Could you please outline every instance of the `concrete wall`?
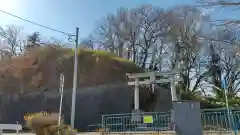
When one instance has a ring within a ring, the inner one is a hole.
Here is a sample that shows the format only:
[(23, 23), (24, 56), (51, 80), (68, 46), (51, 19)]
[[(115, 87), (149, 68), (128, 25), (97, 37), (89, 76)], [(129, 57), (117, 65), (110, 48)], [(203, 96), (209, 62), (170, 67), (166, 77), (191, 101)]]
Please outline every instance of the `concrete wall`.
[[(75, 123), (77, 128), (81, 131), (86, 131), (89, 124), (101, 124), (101, 114), (127, 113), (132, 111), (132, 90), (125, 86), (102, 86), (100, 87), (89, 88), (83, 89), (79, 89), (77, 92), (76, 106)], [(5, 110), (1, 110), (1, 119), (0, 123), (6, 123), (6, 124), (19, 122), (24, 125), (23, 116), (27, 113), (38, 112), (42, 111), (57, 112), (59, 111), (59, 103), (60, 97), (58, 92), (40, 92), (32, 93), (26, 96), (22, 97), (10, 102), (7, 106), (3, 107)], [(65, 93), (63, 101), (63, 112), (66, 123), (70, 123), (71, 105), (71, 101), (72, 93), (70, 89), (69, 92)]]
[(176, 131), (178, 135), (202, 135), (202, 127), (201, 116), (200, 103), (198, 102), (184, 101), (180, 102), (174, 102), (173, 105), (174, 113), (173, 117), (175, 124), (175, 131)]
[[(133, 89), (125, 84), (121, 85), (117, 84), (115, 85), (106, 85), (102, 86), (78, 89), (77, 92), (76, 106), (75, 123), (77, 128), (81, 131), (87, 131), (88, 125), (95, 124), (101, 124), (101, 115), (105, 114), (128, 113), (132, 112), (133, 106)], [(29, 93), (29, 94), (17, 97), (18, 98), (7, 100), (8, 104), (0, 103), (0, 123), (12, 124), (17, 122), (18, 120), (21, 124), (25, 124), (23, 118), (26, 113), (33, 113), (42, 111), (57, 112), (59, 111), (59, 104), (60, 96), (58, 90), (52, 91), (46, 91), (40, 90), (38, 91)], [(170, 91), (163, 91), (165, 92), (160, 92), (158, 98), (160, 98), (157, 102), (157, 106), (154, 108), (158, 111), (163, 111), (170, 110), (171, 106), (171, 99), (169, 99), (169, 95)], [(72, 89), (68, 89), (70, 90), (65, 90), (63, 101), (63, 112), (66, 123), (70, 123), (71, 105)], [(150, 105), (143, 98), (148, 96), (148, 90), (146, 90), (141, 94), (140, 101), (140, 107)], [(6, 95), (2, 95), (2, 98), (7, 98)], [(164, 98), (162, 101), (161, 98)], [(167, 101), (170, 100), (170, 102)]]

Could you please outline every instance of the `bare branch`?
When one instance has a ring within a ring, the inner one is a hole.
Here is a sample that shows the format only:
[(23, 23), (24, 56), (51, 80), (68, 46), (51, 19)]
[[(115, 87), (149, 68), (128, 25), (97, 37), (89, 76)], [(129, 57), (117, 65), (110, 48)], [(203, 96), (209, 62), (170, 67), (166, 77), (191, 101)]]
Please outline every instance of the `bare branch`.
[(11, 26), (13, 25), (9, 26), (5, 27), (7, 28), (0, 27), (0, 37), (1, 37), (7, 42), (3, 44), (3, 48), (1, 49), (3, 49), (10, 52), (13, 56), (16, 55), (17, 55), (21, 54), (24, 49), (23, 50), (24, 46), (23, 48), (24, 45), (23, 40), (21, 40), (19, 36), (20, 36), (20, 33), (21, 29), (15, 26)]

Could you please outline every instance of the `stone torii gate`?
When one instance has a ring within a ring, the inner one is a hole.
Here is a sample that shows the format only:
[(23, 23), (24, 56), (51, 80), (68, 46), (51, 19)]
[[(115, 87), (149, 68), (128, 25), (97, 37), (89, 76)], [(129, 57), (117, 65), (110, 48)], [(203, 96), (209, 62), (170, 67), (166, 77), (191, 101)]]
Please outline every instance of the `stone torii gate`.
[[(180, 101), (177, 99), (176, 90), (176, 84), (175, 86), (176, 81), (180, 81), (180, 79), (176, 78), (177, 73), (176, 70), (172, 70), (174, 71), (166, 72), (156, 72), (134, 73), (130, 73), (126, 74), (130, 80), (127, 85), (134, 86), (134, 112), (132, 117), (132, 121), (139, 123), (141, 120), (139, 116), (141, 115), (139, 108), (139, 85), (152, 85), (152, 90), (154, 90), (154, 84), (159, 84), (167, 82), (170, 82), (171, 88), (171, 94), (173, 106), (172, 112), (171, 123), (171, 128), (179, 135), (202, 135), (201, 115), (200, 114), (200, 106), (199, 102), (185, 101)], [(163, 76), (167, 76), (167, 79), (161, 78)], [(143, 125), (141, 123), (137, 125), (140, 127)]]
[[(175, 85), (177, 78), (176, 80), (176, 76), (177, 72), (175, 71), (162, 72), (152, 71), (154, 72), (136, 73), (128, 73), (126, 74), (129, 80), (128, 85), (133, 86), (134, 86), (134, 110), (137, 111), (139, 110), (139, 86), (142, 85), (152, 85), (152, 90), (154, 90), (154, 84), (159, 84), (163, 83), (170, 82), (171, 86), (171, 93), (172, 101), (177, 101), (176, 89), (176, 85)], [(167, 79), (161, 78), (159, 78), (163, 76), (168, 76), (168, 78)]]

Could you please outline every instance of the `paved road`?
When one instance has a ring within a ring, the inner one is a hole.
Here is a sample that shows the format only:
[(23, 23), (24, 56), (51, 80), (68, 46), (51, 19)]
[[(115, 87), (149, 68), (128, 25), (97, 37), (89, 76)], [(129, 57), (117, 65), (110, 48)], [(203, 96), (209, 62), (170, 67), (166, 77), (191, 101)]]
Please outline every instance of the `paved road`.
[[(76, 135), (100, 135), (100, 133), (98, 132), (87, 132), (83, 133), (79, 133)], [(232, 133), (233, 134), (229, 133), (205, 133), (202, 135), (235, 135)], [(177, 135), (171, 132), (166, 132), (164, 133), (156, 134), (159, 135)], [(30, 133), (21, 133), (18, 135), (34, 135), (36, 134)], [(3, 133), (3, 135), (16, 135), (16, 133)], [(133, 133), (129, 134), (130, 135), (151, 135), (151, 134), (131, 134)], [(122, 134), (108, 134), (111, 135), (124, 135)], [(155, 135), (153, 133), (152, 135)]]

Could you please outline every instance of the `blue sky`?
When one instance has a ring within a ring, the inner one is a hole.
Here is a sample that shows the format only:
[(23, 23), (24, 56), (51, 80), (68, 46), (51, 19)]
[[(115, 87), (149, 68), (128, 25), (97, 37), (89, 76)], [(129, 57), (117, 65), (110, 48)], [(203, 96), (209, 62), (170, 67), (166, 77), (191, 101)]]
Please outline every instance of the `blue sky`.
[[(96, 26), (97, 22), (107, 15), (109, 13), (115, 12), (119, 7), (126, 7), (128, 8), (135, 7), (142, 4), (150, 4), (161, 7), (166, 8), (178, 4), (194, 4), (196, 0), (169, 0), (165, 1), (159, 0), (0, 0), (0, 9), (8, 12), (28, 19), (53, 28), (69, 33), (75, 33), (75, 27), (79, 27), (80, 31), (79, 35), (81, 39), (82, 38), (86, 37), (93, 31)], [(31, 33), (35, 31), (39, 31), (43, 37), (56, 37), (62, 40), (67, 40), (67, 37), (64, 35), (27, 23), (15, 18), (11, 17), (0, 12), (0, 27), (8, 24), (12, 24), (23, 27), (26, 33)]]
[[(142, 4), (152, 4), (156, 6), (164, 7), (168, 7), (177, 4), (182, 4), (193, 3), (195, 0), (170, 0), (166, 1), (156, 0), (0, 0), (0, 9), (28, 19), (38, 23), (52, 27), (68, 33), (75, 33), (75, 27), (79, 27), (80, 31), (79, 35), (81, 39), (82, 38), (88, 36), (95, 28), (98, 21), (109, 13), (115, 12), (119, 7), (135, 7)], [(0, 24), (1, 26), (9, 24), (13, 24), (18, 26), (22, 26), (26, 32), (30, 33), (35, 31), (39, 31), (44, 37), (52, 36), (60, 38), (64, 40), (67, 39), (64, 35), (41, 28), (22, 21), (4, 14), (0, 12), (0, 17), (1, 19)]]

